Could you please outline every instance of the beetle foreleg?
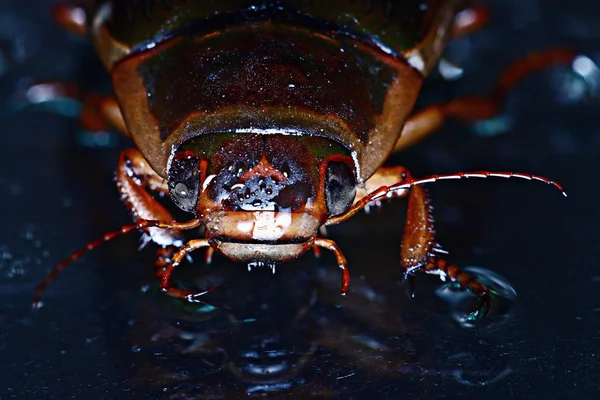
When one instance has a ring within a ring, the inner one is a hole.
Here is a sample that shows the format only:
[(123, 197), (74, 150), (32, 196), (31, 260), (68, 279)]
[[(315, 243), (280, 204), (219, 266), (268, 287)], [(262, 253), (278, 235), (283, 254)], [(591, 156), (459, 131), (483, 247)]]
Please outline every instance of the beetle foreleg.
[(533, 53), (509, 66), (499, 78), (488, 95), (484, 96), (471, 95), (457, 98), (444, 104), (432, 105), (412, 115), (405, 124), (400, 137), (394, 148), (394, 152), (402, 150), (415, 144), (442, 127), (449, 117), (465, 123), (472, 123), (492, 118), (500, 112), (505, 99), (508, 92), (522, 80), (532, 74), (548, 67), (558, 64), (569, 64), (576, 58), (576, 53), (567, 49), (551, 49), (551, 50)]
[(162, 291), (173, 297), (184, 299), (190, 302), (198, 302), (197, 298), (211, 291), (213, 288), (200, 292), (193, 291), (175, 288), (170, 286), (170, 281), (172, 273), (174, 270), (182, 261), (187, 254), (197, 249), (205, 247), (211, 247), (207, 239), (195, 239), (197, 240), (192, 240), (185, 244), (173, 257), (170, 264), (168, 265), (161, 278), (160, 287)]
[[(142, 155), (137, 149), (126, 149), (121, 153), (116, 174), (116, 182), (123, 201), (129, 211), (135, 219), (170, 221), (174, 219), (170, 212), (151, 196), (148, 190), (166, 194), (168, 190), (163, 179), (154, 172)], [(152, 241), (162, 246), (173, 246), (180, 247), (183, 243), (183, 236), (180, 230), (165, 230), (153, 227), (146, 230)]]

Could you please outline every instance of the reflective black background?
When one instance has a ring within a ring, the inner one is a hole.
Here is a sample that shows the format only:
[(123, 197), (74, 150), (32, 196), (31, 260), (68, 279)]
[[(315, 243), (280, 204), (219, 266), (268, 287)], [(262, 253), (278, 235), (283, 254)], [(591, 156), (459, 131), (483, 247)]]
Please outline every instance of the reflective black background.
[[(131, 234), (92, 252), (58, 277), (45, 296), (45, 307), (33, 314), (29, 302), (34, 287), (54, 264), (87, 241), (131, 221), (118, 198), (112, 178), (119, 150), (131, 144), (117, 135), (92, 136), (81, 132), (69, 103), (27, 106), (23, 93), (28, 84), (44, 79), (68, 80), (94, 91), (106, 90), (108, 81), (88, 44), (56, 28), (49, 17), (50, 0), (33, 2), (3, 0), (0, 4), (0, 188), (0, 333), (0, 399), (238, 398), (247, 395), (275, 398), (506, 398), (599, 398), (600, 279), (595, 182), (600, 144), (598, 71), (582, 76), (569, 67), (557, 67), (534, 76), (514, 90), (501, 117), (473, 127), (451, 124), (423, 143), (393, 159), (411, 168), (415, 175), (484, 169), (524, 171), (548, 176), (565, 185), (569, 198), (544, 185), (515, 180), (474, 180), (431, 184), (439, 240), (451, 253), (448, 259), (461, 267), (474, 266), (500, 274), (518, 294), (515, 302), (497, 296), (492, 317), (473, 329), (456, 322), (461, 309), (446, 299), (458, 299), (433, 278), (418, 276), (416, 300), (409, 300), (399, 274), (399, 249), (406, 202), (399, 200), (328, 231), (348, 256), (353, 280), (348, 298), (338, 296), (340, 274), (330, 253), (317, 260), (310, 254), (293, 263), (280, 266), (274, 276), (270, 270), (247, 272), (246, 267), (217, 257), (211, 266), (205, 266), (200, 253), (194, 254), (195, 263), (178, 280), (199, 285), (223, 284), (207, 306), (184, 306), (154, 293), (151, 248), (137, 252), (138, 238)], [(487, 29), (453, 44), (446, 57), (465, 68), (463, 77), (450, 83), (435, 75), (426, 86), (420, 106), (471, 91), (483, 93), (505, 65), (532, 50), (567, 44), (600, 63), (600, 3), (591, 0), (553, 1), (488, 0), (493, 19)]]

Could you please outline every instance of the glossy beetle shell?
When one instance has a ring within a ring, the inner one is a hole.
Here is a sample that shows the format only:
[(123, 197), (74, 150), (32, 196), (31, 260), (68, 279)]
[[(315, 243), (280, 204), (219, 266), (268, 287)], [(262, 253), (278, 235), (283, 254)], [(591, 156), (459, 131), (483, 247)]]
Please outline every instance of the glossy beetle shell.
[(92, 23), (93, 40), (103, 62), (111, 74), (114, 88), (130, 133), (140, 151), (158, 174), (165, 177), (173, 149), (186, 140), (210, 133), (236, 133), (302, 135), (321, 136), (337, 141), (351, 150), (360, 184), (369, 178), (390, 154), (414, 105), (423, 79), (441, 52), (447, 39), (451, 22), (462, 1), (329, 1), (325, 3), (317, 1), (221, 1), (218, 6), (212, 1), (194, 1), (150, 2), (144, 7), (116, 1), (99, 2)]

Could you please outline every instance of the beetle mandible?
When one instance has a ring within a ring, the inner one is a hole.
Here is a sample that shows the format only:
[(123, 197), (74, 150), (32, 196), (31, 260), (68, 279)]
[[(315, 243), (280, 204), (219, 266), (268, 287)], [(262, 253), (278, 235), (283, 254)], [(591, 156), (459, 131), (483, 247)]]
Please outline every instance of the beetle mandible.
[[(237, 261), (270, 265), (299, 257), (313, 247), (332, 250), (342, 271), (342, 294), (347, 293), (350, 281), (346, 259), (334, 241), (317, 236), (320, 227), (340, 223), (380, 198), (408, 197), (407, 221), (401, 247), (401, 267), (406, 278), (420, 271), (437, 274), (480, 297), (480, 305), (467, 316), (471, 321), (485, 316), (490, 306), (489, 288), (440, 257), (444, 254), (435, 239), (430, 200), (421, 183), (468, 177), (514, 177), (537, 180), (562, 188), (550, 179), (524, 173), (478, 171), (414, 179), (404, 166), (382, 167), (389, 155), (412, 144), (438, 129), (449, 118), (469, 123), (497, 115), (508, 90), (528, 74), (552, 64), (572, 62), (575, 54), (568, 50), (556, 49), (532, 54), (506, 70), (488, 96), (463, 97), (414, 112), (414, 106), (424, 79), (435, 65), (449, 39), (474, 31), (486, 22), (487, 13), (458, 0), (351, 1), (259, 0), (197, 1), (104, 1), (87, 10), (64, 3), (56, 7), (55, 16), (61, 25), (77, 33), (91, 37), (100, 59), (111, 76), (115, 97), (84, 96), (83, 124), (102, 119), (134, 140), (136, 147), (121, 152), (115, 178), (123, 201), (136, 221), (77, 251), (51, 271), (36, 291), (33, 305), (38, 306), (45, 287), (68, 264), (105, 241), (132, 230), (142, 230), (146, 238), (159, 245), (159, 287), (169, 295), (195, 302), (202, 293), (172, 287), (169, 276), (188, 252), (204, 247)], [(174, 222), (171, 213), (150, 194), (167, 194), (179, 208), (194, 215), (188, 222)], [(44, 83), (33, 87), (60, 96), (75, 96), (61, 83)], [(203, 226), (206, 236), (184, 243), (182, 231)]]

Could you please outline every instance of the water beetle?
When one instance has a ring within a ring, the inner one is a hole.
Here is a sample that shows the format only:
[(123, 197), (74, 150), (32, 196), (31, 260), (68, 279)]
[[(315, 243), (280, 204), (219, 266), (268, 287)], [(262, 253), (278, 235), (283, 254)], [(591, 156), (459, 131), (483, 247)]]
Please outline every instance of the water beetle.
[[(485, 11), (458, 0), (341, 0), (326, 2), (306, 0), (230, 0), (217, 2), (193, 1), (102, 1), (87, 10), (63, 3), (55, 8), (55, 17), (65, 28), (90, 37), (112, 80), (115, 97), (86, 96), (84, 124), (104, 120), (134, 140), (136, 147), (121, 152), (115, 179), (123, 200), (136, 222), (85, 246), (53, 269), (35, 292), (34, 305), (39, 306), (40, 296), (49, 282), (68, 264), (105, 241), (132, 230), (141, 229), (147, 239), (159, 245), (160, 289), (173, 296), (195, 302), (204, 293), (172, 288), (169, 276), (187, 253), (202, 247), (250, 265), (269, 265), (294, 259), (314, 247), (332, 250), (343, 273), (342, 294), (347, 293), (350, 281), (346, 258), (333, 240), (318, 237), (319, 227), (340, 223), (378, 199), (408, 196), (408, 212), (401, 250), (401, 268), (408, 279), (419, 271), (439, 275), (478, 296), (481, 304), (467, 318), (474, 321), (489, 312), (490, 291), (473, 277), (442, 259), (444, 252), (435, 240), (430, 201), (421, 184), (443, 179), (471, 177), (514, 177), (537, 180), (562, 188), (550, 179), (524, 173), (478, 171), (414, 179), (406, 168), (381, 166), (392, 153), (413, 144), (439, 128), (449, 117), (469, 123), (494, 116), (500, 109), (506, 92), (528, 74), (552, 64), (572, 62), (575, 55), (570, 50), (556, 49), (535, 53), (508, 68), (488, 95), (463, 97), (417, 111), (413, 109), (424, 79), (435, 65), (449, 40), (479, 28), (487, 18)], [(167, 194), (179, 208), (194, 215), (188, 222), (174, 222), (171, 213), (154, 199), (151, 194)], [(34, 86), (58, 97), (69, 93), (60, 82)], [(206, 237), (184, 243), (182, 231), (203, 226)]]

